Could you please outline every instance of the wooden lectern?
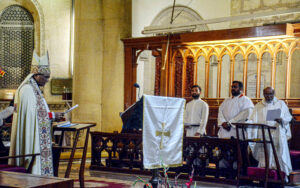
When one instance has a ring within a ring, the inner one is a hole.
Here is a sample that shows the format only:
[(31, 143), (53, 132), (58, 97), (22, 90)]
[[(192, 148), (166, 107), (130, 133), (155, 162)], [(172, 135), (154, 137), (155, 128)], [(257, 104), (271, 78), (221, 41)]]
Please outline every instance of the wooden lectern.
[(121, 118), (123, 123), (122, 131), (120, 132), (125, 133), (136, 133), (140, 131), (142, 129), (143, 125), (143, 96), (141, 99), (132, 105), (128, 108), (122, 113), (120, 115)]

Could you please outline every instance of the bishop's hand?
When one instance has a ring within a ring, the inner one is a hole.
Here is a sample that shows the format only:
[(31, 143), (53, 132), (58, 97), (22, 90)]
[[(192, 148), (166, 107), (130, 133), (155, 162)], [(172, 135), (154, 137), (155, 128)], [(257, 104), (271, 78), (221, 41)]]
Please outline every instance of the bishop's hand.
[(55, 121), (64, 121), (64, 113), (62, 112), (55, 112)]

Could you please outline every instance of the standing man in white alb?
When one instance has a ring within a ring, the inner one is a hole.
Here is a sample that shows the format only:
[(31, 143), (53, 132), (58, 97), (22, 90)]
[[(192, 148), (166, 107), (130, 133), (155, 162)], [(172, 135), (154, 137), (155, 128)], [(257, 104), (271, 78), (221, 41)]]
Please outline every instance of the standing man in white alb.
[[(288, 176), (292, 170), (292, 168), (289, 149), (288, 145), (288, 141), (291, 137), (291, 132), (289, 122), (293, 120), (288, 107), (283, 100), (278, 100), (275, 96), (275, 90), (271, 87), (267, 87), (263, 90), (264, 98), (262, 101), (255, 105), (254, 111), (250, 118), (253, 123), (259, 123), (268, 125), (277, 128), (271, 130), (271, 134), (273, 138), (275, 149), (277, 153), (278, 159), (280, 165), (281, 171), (285, 172), (285, 175)], [(259, 161), (258, 167), (266, 167), (264, 148), (262, 143), (256, 143), (252, 149), (254, 158)], [(269, 155), (269, 167), (273, 169), (277, 169), (276, 168), (275, 158), (272, 152), (271, 145), (267, 143), (267, 148)], [(253, 128), (251, 138), (257, 139), (262, 139), (262, 135), (261, 131)], [(279, 111), (279, 116), (275, 119), (268, 119), (269, 110), (271, 114), (273, 110), (274, 111)], [(267, 134), (267, 140), (270, 138)]]
[(218, 115), (218, 125), (220, 128), (218, 133), (218, 137), (221, 138), (229, 138), (233, 137), (236, 138), (236, 132), (235, 127), (232, 126), (231, 123), (243, 123), (249, 119), (249, 117), (252, 113), (254, 106), (251, 100), (243, 94), (243, 83), (239, 81), (233, 81), (232, 84), (232, 90), (231, 88), (232, 97), (225, 99), (221, 105), (220, 104)]
[(208, 118), (209, 110), (208, 104), (204, 101), (200, 99), (201, 89), (202, 88), (198, 85), (193, 85), (191, 89), (191, 93), (193, 98), (193, 100), (186, 104), (185, 117), (184, 123), (187, 131), (185, 135), (189, 137), (198, 136), (202, 136), (206, 134), (206, 126)]

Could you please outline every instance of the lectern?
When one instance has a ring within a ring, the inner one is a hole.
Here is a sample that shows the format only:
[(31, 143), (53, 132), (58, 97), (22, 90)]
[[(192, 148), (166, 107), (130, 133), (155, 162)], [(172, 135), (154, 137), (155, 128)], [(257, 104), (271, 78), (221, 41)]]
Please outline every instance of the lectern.
[(135, 133), (141, 130), (142, 130), (143, 124), (143, 99), (144, 97), (141, 98), (141, 99), (128, 108), (122, 113), (120, 114), (123, 124), (122, 133)]

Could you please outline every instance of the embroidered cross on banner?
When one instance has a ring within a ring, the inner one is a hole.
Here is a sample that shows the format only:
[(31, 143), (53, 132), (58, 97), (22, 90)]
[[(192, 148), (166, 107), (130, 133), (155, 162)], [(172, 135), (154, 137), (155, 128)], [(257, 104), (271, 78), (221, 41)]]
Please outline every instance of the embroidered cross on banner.
[(161, 136), (160, 147), (160, 149), (163, 149), (163, 137), (166, 136), (170, 137), (170, 131), (164, 132), (165, 123), (162, 123), (162, 131), (156, 131), (156, 136)]

